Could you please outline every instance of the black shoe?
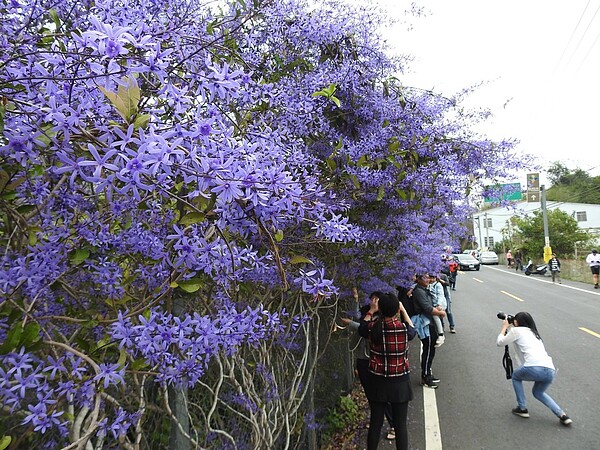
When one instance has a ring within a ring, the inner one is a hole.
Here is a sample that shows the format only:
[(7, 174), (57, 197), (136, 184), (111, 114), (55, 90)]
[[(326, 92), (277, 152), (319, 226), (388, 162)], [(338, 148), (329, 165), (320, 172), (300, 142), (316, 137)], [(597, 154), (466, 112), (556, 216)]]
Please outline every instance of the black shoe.
[(433, 381), (431, 376), (427, 377), (425, 377), (421, 379), (421, 385), (432, 389), (437, 389), (438, 387), (438, 385)]
[(437, 383), (441, 382), (441, 380), (437, 377), (433, 375), (431, 375), (431, 378), (430, 376), (432, 382)]
[(519, 416), (524, 418), (528, 418), (530, 417), (527, 409), (525, 409), (523, 410), (518, 407), (513, 409), (512, 408), (512, 413)]
[(564, 414), (560, 417), (560, 421), (562, 425), (568, 426), (572, 424), (572, 420), (565, 414)]
[(599, 287), (598, 283), (597, 285), (596, 283), (594, 286), (595, 289), (598, 289)]

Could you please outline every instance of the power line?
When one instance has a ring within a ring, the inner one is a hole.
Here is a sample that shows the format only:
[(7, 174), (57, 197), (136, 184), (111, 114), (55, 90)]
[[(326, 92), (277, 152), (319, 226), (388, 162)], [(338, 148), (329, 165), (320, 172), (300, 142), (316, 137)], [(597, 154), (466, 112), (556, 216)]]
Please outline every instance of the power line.
[(591, 46), (584, 57), (577, 69), (577, 72), (580, 72), (579, 71), (583, 65), (589, 55), (600, 37), (600, 32), (599, 32)]
[(579, 47), (579, 46), (583, 40), (583, 39), (587, 33), (597, 14), (600, 9), (600, 5), (599, 5), (585, 30), (572, 53), (571, 56), (567, 62), (566, 65), (568, 67), (572, 59)]
[(563, 51), (552, 73), (552, 75), (554, 75), (560, 64), (578, 28), (582, 20), (589, 5), (591, 0), (588, 0), (588, 1), (575, 27), (572, 32), (568, 42)]

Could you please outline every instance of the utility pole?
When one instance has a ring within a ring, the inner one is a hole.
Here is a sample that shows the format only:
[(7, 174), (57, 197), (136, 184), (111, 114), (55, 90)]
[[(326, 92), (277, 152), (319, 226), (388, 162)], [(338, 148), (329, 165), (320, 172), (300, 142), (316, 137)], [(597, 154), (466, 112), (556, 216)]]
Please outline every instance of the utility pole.
[(486, 231), (486, 244), (485, 246), (488, 251), (489, 249), (489, 241), (490, 243), (489, 236), (489, 230), (487, 218), (487, 211), (484, 215), (484, 223)]
[(480, 217), (479, 215), (476, 217), (477, 221), (479, 238), (478, 245), (479, 249), (482, 249), (483, 247), (482, 237), (481, 230)]
[(550, 245), (548, 223), (546, 204), (546, 195), (545, 186), (541, 184), (540, 188), (541, 200), (541, 205), (543, 218), (544, 234), (545, 238), (544, 255), (543, 257), (546, 264), (551, 258), (552, 252)]

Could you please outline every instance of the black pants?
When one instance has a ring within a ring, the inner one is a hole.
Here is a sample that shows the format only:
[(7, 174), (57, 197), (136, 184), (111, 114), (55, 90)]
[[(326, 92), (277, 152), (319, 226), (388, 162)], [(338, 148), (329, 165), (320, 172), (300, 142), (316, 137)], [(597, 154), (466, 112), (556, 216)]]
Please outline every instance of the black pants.
[(400, 403), (395, 403), (373, 402), (369, 401), (371, 413), (369, 431), (367, 441), (367, 450), (376, 450), (378, 447), (386, 405), (391, 405), (392, 414), (396, 439), (396, 450), (408, 450), (407, 422), (408, 402)]
[[(356, 362), (356, 366), (360, 382), (366, 395), (367, 392), (368, 374), (369, 360), (365, 359), (357, 358)], [(384, 409), (384, 413), (390, 427), (390, 428), (394, 428), (391, 404), (387, 403)]]
[(431, 367), (433, 360), (435, 356), (435, 345), (438, 335), (436, 326), (433, 323), (429, 325), (430, 337), (422, 339), (421, 340), (423, 346), (423, 350), (421, 362), (421, 375), (423, 378), (432, 375)]

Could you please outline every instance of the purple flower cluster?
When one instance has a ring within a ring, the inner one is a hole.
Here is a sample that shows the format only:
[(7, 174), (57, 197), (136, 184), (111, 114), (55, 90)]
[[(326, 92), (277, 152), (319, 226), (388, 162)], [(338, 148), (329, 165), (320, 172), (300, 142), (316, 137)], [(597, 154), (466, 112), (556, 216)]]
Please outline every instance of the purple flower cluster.
[[(119, 311), (118, 320), (111, 327), (110, 334), (118, 343), (119, 348), (124, 348), (134, 359), (142, 359), (156, 375), (157, 383), (194, 386), (203, 375), (211, 360), (218, 353), (232, 354), (243, 344), (255, 345), (275, 334), (284, 330), (283, 316), (277, 313), (270, 313), (263, 308), (248, 308), (239, 312), (234, 305), (224, 305), (214, 317), (202, 316), (197, 313), (181, 316), (173, 316), (157, 309), (151, 310), (147, 316), (139, 316), (135, 322)], [(104, 369), (107, 375), (98, 374), (95, 379), (102, 378), (104, 383), (124, 381), (114, 367)]]

